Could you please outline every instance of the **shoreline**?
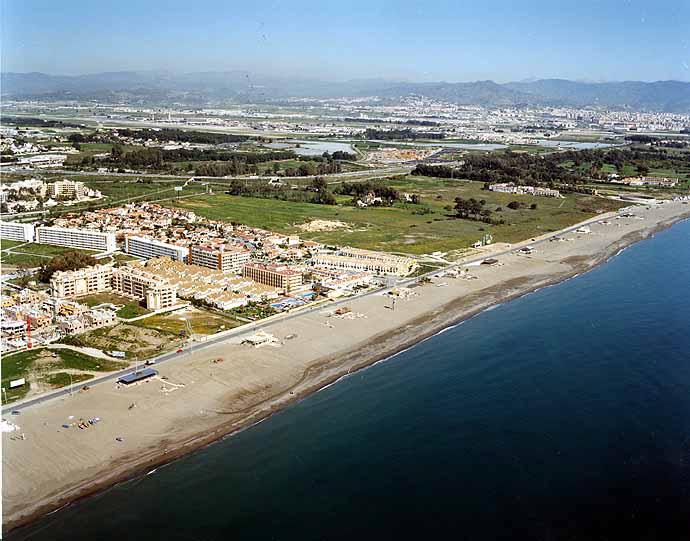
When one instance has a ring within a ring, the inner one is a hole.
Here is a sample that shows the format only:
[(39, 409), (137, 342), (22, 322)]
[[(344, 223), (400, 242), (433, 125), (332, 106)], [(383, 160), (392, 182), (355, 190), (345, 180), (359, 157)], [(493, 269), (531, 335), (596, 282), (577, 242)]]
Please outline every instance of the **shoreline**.
[(569, 269), (558, 272), (546, 272), (509, 278), (478, 289), (466, 295), (453, 297), (430, 311), (425, 311), (397, 326), (375, 334), (350, 348), (320, 357), (306, 366), (300, 378), (289, 386), (238, 409), (232, 400), (225, 409), (208, 409), (216, 421), (209, 427), (181, 437), (163, 437), (157, 444), (137, 449), (112, 461), (106, 472), (100, 470), (64, 490), (45, 494), (41, 500), (21, 507), (27, 512), (16, 511), (4, 519), (4, 532), (8, 533), (118, 484), (149, 474), (154, 470), (216, 442), (232, 436), (267, 419), (273, 414), (286, 408), (354, 373), (389, 359), (491, 308), (552, 285), (556, 285), (602, 265), (619, 254), (626, 248), (690, 217), (690, 212), (686, 211), (656, 223), (651, 227), (635, 228), (590, 254), (566, 256), (557, 262), (568, 264)]

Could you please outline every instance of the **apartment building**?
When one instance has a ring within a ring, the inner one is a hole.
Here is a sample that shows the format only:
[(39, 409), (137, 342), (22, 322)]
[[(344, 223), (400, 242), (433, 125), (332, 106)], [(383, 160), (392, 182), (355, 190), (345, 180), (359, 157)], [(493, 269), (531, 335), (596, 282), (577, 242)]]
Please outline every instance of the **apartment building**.
[(146, 307), (151, 310), (157, 310), (173, 306), (177, 303), (176, 287), (137, 266), (124, 266), (113, 270), (112, 281), (112, 290), (119, 294), (133, 298), (146, 301)]
[(72, 298), (85, 295), (112, 290), (112, 282), (113, 268), (108, 266), (100, 265), (94, 266), (72, 271), (59, 271), (54, 273), (50, 281), (51, 289), (53, 296), (59, 298)]
[(360, 249), (349, 247), (344, 247), (336, 254), (318, 254), (312, 259), (312, 263), (316, 266), (346, 270), (374, 272), (380, 274), (391, 274), (405, 277), (417, 268), (417, 261), (412, 258), (381, 252)]
[(244, 248), (239, 246), (230, 244), (217, 246), (207, 245), (195, 245), (190, 247), (188, 263), (225, 272), (230, 272), (239, 273), (243, 265), (249, 262), (250, 256), (250, 252)]
[(35, 237), (35, 230), (33, 224), (28, 224), (13, 222), (0, 221), (0, 238), (6, 240), (10, 240), (24, 242), (33, 242)]
[(130, 236), (125, 238), (125, 252), (129, 254), (148, 259), (156, 257), (169, 257), (174, 260), (182, 261), (186, 261), (189, 252), (187, 248), (173, 244), (165, 243), (157, 240), (144, 237)]
[(103, 233), (89, 230), (55, 227), (37, 227), (35, 230), (37, 243), (100, 251), (111, 252), (116, 250), (116, 241), (114, 233)]
[(89, 190), (82, 182), (65, 179), (66, 180), (59, 180), (48, 185), (48, 191), (51, 197), (55, 198), (78, 199), (85, 197)]
[(269, 265), (258, 263), (250, 263), (243, 266), (243, 276), (259, 283), (282, 289), (286, 294), (302, 285), (302, 274), (285, 266)]
[(546, 197), (554, 197), (556, 198), (561, 197), (560, 191), (555, 189), (540, 187), (517, 185), (513, 183), (498, 183), (489, 185), (489, 190), (492, 191), (502, 193), (509, 193), (519, 195), (530, 195)]

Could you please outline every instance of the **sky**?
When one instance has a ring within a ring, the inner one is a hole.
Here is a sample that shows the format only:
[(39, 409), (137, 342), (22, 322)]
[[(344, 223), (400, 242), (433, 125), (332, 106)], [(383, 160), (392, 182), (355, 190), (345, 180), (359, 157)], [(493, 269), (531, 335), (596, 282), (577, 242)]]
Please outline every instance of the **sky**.
[(690, 0), (611, 0), (531, 1), (499, 0), (468, 2), (461, 0), (378, 1), (374, 0), (305, 1), (127, 0), (88, 2), (21, 0), (0, 0), (1, 71), (26, 72), (35, 71), (60, 75), (132, 70), (161, 70), (179, 72), (246, 70), (261, 74), (325, 80), (376, 78), (404, 81), (469, 81), (490, 79), (499, 82), (552, 77), (591, 81), (651, 80), (690, 80)]

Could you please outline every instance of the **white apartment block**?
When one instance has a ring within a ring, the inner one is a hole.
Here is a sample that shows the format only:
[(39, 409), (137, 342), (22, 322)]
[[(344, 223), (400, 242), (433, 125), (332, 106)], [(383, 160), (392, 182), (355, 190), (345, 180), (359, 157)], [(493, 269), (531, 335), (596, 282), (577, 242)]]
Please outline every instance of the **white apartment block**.
[(35, 229), (33, 224), (28, 224), (13, 222), (0, 221), (0, 239), (27, 242), (33, 242), (35, 237)]
[(186, 261), (189, 250), (184, 247), (172, 244), (166, 243), (157, 240), (141, 237), (131, 236), (125, 238), (125, 252), (129, 254), (148, 259), (156, 257), (169, 257), (174, 260), (182, 261)]
[(81, 182), (66, 179), (57, 181), (48, 185), (48, 189), (50, 196), (56, 198), (79, 199), (87, 196), (88, 188)]
[(241, 246), (229, 245), (214, 246), (206, 245), (195, 245), (190, 247), (189, 254), (188, 263), (225, 272), (232, 272), (237, 273), (241, 271), (243, 265), (249, 262), (250, 256), (250, 252)]
[(71, 271), (59, 271), (54, 273), (50, 281), (52, 296), (59, 298), (71, 298), (112, 290), (112, 282), (113, 268), (108, 266), (100, 265), (93, 266)]
[(36, 243), (108, 252), (112, 252), (116, 250), (116, 243), (115, 234), (111, 233), (104, 233), (81, 229), (64, 228), (56, 227), (36, 227)]
[(546, 197), (554, 197), (556, 198), (561, 197), (559, 190), (541, 187), (517, 185), (510, 183), (498, 183), (489, 185), (489, 190), (492, 191), (502, 193), (509, 193), (519, 195), (530, 195)]

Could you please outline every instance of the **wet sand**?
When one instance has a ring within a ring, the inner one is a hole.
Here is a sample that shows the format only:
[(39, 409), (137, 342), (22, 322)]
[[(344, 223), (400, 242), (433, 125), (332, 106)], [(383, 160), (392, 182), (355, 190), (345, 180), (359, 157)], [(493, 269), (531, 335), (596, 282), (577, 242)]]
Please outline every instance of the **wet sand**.
[[(362, 318), (340, 319), (324, 315), (328, 308), (286, 321), (276, 321), (266, 330), (283, 341), (282, 347), (253, 347), (230, 341), (181, 356), (159, 366), (159, 373), (168, 380), (154, 379), (131, 388), (117, 388), (116, 383), (107, 383), (27, 409), (11, 420), (20, 425), (26, 440), (10, 439), (13, 434), (3, 434), (3, 519), (5, 531), (129, 477), (136, 476), (259, 421), (282, 408), (356, 370), (390, 356), (430, 336), (489, 307), (587, 271), (629, 245), (690, 215), (690, 205), (667, 203), (650, 210), (634, 210), (641, 218), (612, 219), (610, 225), (592, 224), (590, 234), (565, 233), (567, 241), (542, 243), (531, 255), (514, 254), (501, 256), (499, 266), (469, 266), (469, 271), (476, 279), (436, 278), (430, 283), (413, 288), (414, 295), (393, 304), (388, 296), (376, 295), (353, 300), (347, 305)], [(76, 427), (62, 428), (62, 424), (100, 416), (101, 422), (83, 431)]]

